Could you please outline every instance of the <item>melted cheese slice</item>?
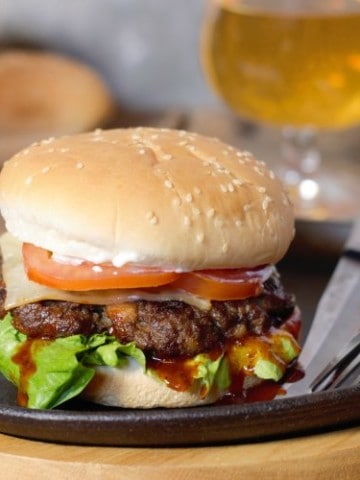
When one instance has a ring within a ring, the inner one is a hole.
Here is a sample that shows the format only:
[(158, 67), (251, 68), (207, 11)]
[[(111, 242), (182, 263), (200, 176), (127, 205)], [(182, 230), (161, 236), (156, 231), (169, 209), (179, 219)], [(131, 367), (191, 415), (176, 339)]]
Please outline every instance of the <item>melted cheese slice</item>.
[(22, 257), (22, 244), (9, 233), (5, 233), (0, 238), (0, 243), (3, 259), (3, 276), (6, 287), (5, 309), (9, 310), (15, 307), (44, 300), (59, 300), (85, 304), (92, 304), (105, 305), (130, 301), (142, 300), (155, 301), (163, 301), (176, 300), (184, 302), (203, 310), (207, 310), (211, 308), (211, 304), (208, 300), (197, 297), (187, 292), (161, 287), (154, 289), (154, 293), (135, 289), (118, 289), (83, 291), (79, 292), (73, 291), (61, 290), (47, 287), (33, 282), (28, 279), (24, 269)]

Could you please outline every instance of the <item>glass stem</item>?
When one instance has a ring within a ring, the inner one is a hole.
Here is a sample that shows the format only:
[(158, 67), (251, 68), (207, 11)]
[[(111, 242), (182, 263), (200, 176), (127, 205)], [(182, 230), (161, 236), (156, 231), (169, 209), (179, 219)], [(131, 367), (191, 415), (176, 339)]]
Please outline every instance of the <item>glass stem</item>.
[(285, 182), (290, 185), (297, 185), (302, 181), (309, 178), (314, 178), (319, 169), (321, 161), (321, 157), (317, 147), (317, 138), (316, 131), (312, 128), (308, 127), (299, 129), (291, 127), (284, 127), (282, 130), (282, 154), (284, 165), (284, 169), (283, 178)]

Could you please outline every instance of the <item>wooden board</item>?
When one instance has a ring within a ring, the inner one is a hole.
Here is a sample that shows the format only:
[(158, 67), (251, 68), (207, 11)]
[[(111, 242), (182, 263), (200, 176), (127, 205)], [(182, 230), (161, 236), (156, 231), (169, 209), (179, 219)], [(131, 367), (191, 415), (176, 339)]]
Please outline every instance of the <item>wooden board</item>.
[(191, 479), (212, 480), (228, 480), (234, 478), (294, 480), (313, 479), (340, 480), (358, 480), (360, 476), (360, 426), (336, 432), (319, 434), (299, 438), (240, 445), (193, 448), (136, 448), (89, 447), (61, 445), (25, 440), (0, 434), (0, 461), (2, 478), (9, 480), (48, 480), (52, 478), (78, 480), (145, 480), (187, 480)]

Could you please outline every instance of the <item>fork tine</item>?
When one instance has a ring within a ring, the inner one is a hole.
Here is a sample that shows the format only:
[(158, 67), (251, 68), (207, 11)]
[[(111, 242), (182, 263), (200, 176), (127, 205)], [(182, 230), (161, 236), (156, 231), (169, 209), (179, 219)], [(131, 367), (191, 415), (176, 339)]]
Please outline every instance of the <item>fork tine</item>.
[[(357, 355), (338, 375), (334, 375), (336, 376), (331, 384), (331, 388), (337, 388), (344, 384), (349, 377), (352, 377), (352, 374), (355, 373), (360, 365), (360, 355)], [(351, 382), (353, 384), (357, 383), (358, 377), (357, 377), (355, 381)]]
[(348, 363), (352, 361), (360, 352), (360, 332), (344, 347), (313, 381), (310, 385), (310, 391), (315, 392), (315, 391), (324, 390), (330, 387), (332, 383), (335, 379), (333, 374), (335, 374), (338, 369), (346, 367)]

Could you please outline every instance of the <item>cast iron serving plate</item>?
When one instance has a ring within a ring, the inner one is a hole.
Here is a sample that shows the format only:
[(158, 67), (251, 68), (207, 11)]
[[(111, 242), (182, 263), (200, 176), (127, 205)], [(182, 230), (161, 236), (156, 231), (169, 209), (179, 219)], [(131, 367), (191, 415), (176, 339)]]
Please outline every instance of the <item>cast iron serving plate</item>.
[(49, 411), (24, 409), (15, 405), (16, 390), (4, 380), (0, 380), (0, 431), (6, 434), (38, 440), (73, 444), (127, 446), (166, 446), (216, 444), (241, 441), (258, 440), (286, 435), (294, 435), (331, 427), (335, 428), (346, 424), (359, 422), (360, 386), (346, 389), (248, 404), (225, 406), (214, 406), (165, 410), (166, 409), (143, 410), (111, 409), (78, 402), (69, 403), (66, 409), (60, 409)]

